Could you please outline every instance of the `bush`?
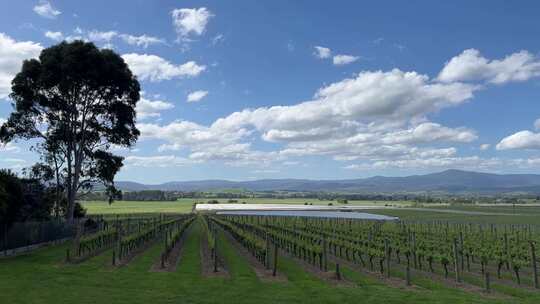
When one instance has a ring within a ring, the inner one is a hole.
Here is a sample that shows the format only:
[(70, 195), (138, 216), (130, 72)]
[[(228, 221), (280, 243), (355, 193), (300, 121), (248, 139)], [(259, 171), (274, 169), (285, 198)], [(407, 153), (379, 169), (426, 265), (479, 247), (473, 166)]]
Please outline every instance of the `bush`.
[(79, 203), (76, 203), (74, 207), (74, 218), (84, 218), (86, 214), (86, 209), (82, 207), (83, 206)]
[(15, 221), (24, 203), (24, 197), (23, 192), (22, 185), (19, 178), (15, 174), (8, 170), (0, 170), (0, 223), (9, 225)]
[(96, 230), (98, 227), (98, 223), (94, 220), (91, 217), (84, 222), (84, 226), (85, 230)]

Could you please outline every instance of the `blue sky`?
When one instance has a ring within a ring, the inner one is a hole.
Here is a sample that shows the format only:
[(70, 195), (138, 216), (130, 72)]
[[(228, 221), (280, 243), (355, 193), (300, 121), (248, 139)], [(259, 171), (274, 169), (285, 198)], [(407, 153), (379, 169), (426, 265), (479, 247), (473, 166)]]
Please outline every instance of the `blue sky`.
[[(11, 110), (9, 99), (10, 80), (20, 68), (23, 59), (37, 56), (41, 49), (63, 40), (84, 39), (114, 50), (122, 55), (141, 82), (145, 94), (138, 107), (138, 126), (143, 135), (133, 150), (114, 148), (115, 152), (126, 157), (125, 166), (117, 179), (154, 183), (167, 181), (222, 178), (236, 180), (279, 178), (337, 179), (382, 175), (408, 175), (454, 168), (493, 172), (537, 172), (540, 167), (540, 103), (540, 37), (539, 3), (525, 0), (518, 6), (506, 1), (477, 2), (465, 1), (438, 2), (416, 1), (233, 1), (57, 1), (5, 1), (0, 4), (0, 120), (8, 117)], [(33, 163), (37, 158), (22, 141), (0, 147), (0, 166), (18, 170)]]

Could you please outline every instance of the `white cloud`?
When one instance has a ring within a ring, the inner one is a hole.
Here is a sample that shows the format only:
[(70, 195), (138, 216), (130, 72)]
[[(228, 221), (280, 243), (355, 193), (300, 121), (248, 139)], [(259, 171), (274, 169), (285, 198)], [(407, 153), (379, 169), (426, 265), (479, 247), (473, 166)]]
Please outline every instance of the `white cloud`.
[(284, 131), (308, 133), (324, 133), (332, 129), (355, 129), (360, 125), (364, 126), (369, 123), (385, 121), (402, 124), (411, 119), (422, 117), (429, 113), (436, 111), (445, 107), (459, 105), (472, 97), (476, 87), (457, 83), (453, 84), (441, 84), (431, 83), (428, 77), (414, 72), (405, 72), (395, 69), (388, 72), (362, 72), (354, 78), (346, 79), (322, 88), (314, 95), (316, 99), (289, 106), (275, 106), (244, 110), (240, 112), (235, 112), (224, 118), (218, 119), (213, 125), (223, 128), (233, 129), (239, 127), (252, 126), (264, 133), (272, 131)]
[(534, 126), (535, 130), (540, 130), (540, 118), (538, 119), (536, 119), (534, 123)]
[(219, 34), (215, 36), (212, 39), (212, 45), (214, 46), (219, 44), (223, 42), (224, 40), (225, 42), (225, 36), (223, 34)]
[(38, 4), (34, 6), (33, 11), (39, 15), (43, 17), (51, 19), (55, 19), (55, 18), (62, 13), (58, 10), (53, 7), (49, 1), (40, 0)]
[(141, 98), (138, 102), (136, 107), (137, 117), (143, 119), (154, 117), (160, 117), (160, 112), (174, 108), (174, 104), (164, 101), (158, 100), (152, 101), (154, 100), (149, 100), (145, 98)]
[[(0, 152), (7, 152), (18, 153), (22, 150), (20, 148), (11, 142), (4, 144), (0, 142)], [(2, 123), (3, 122), (0, 122), (0, 127)]]
[(459, 55), (454, 57), (445, 64), (437, 79), (442, 82), (471, 81), (485, 81), (490, 83), (499, 84), (515, 81), (525, 81), (533, 77), (540, 76), (540, 60), (529, 52), (524, 50), (507, 56), (503, 59), (497, 60), (489, 60), (481, 55), (479, 51), (475, 49), (467, 49)]
[(498, 150), (521, 149), (540, 149), (540, 133), (536, 133), (526, 130), (524, 130), (511, 135), (504, 138), (497, 144), (496, 149)]
[(323, 59), (330, 58), (331, 54), (331, 50), (328, 48), (320, 46), (314, 46), (315, 50), (313, 54), (315, 56), (318, 58)]
[(31, 42), (33, 41), (18, 42), (3, 33), (0, 33), (0, 99), (6, 98), (11, 93), (11, 81), (20, 70), (24, 59), (37, 58), (43, 48), (39, 43)]
[(232, 132), (211, 127), (204, 126), (188, 121), (176, 121), (169, 124), (160, 126), (156, 124), (137, 124), (138, 129), (141, 131), (141, 140), (153, 139), (165, 141), (167, 143), (160, 146), (158, 152), (186, 150), (190, 151), (188, 158), (192, 161), (198, 162), (215, 161), (222, 161), (226, 164), (231, 165), (262, 165), (270, 163), (281, 158), (277, 152), (272, 152), (252, 151), (250, 143), (244, 143), (238, 142), (250, 133), (246, 130), (239, 130)]
[(194, 9), (187, 8), (175, 9), (171, 12), (173, 20), (173, 24), (178, 35), (178, 39), (181, 41), (189, 40), (189, 36), (199, 36), (204, 33), (209, 20), (215, 16), (207, 8), (203, 7), (197, 9), (193, 8)]
[(338, 66), (341, 65), (346, 65), (354, 62), (358, 60), (359, 58), (358, 56), (346, 55), (335, 55), (333, 58), (333, 64)]
[(128, 156), (125, 158), (126, 166), (129, 167), (143, 167), (147, 168), (160, 167), (183, 166), (194, 163), (194, 161), (184, 158), (172, 155), (167, 155), (165, 156)]
[(358, 170), (383, 169), (439, 169), (457, 168), (471, 170), (484, 170), (498, 168), (509, 162), (496, 158), (490, 158), (486, 159), (475, 156), (470, 156), (468, 157), (437, 157), (419, 158), (390, 160), (383, 160), (360, 164), (355, 164), (344, 167), (346, 169)]
[(189, 61), (180, 65), (176, 65), (158, 56), (154, 55), (130, 53), (122, 55), (122, 57), (126, 62), (134, 73), (138, 76), (140, 80), (148, 80), (154, 82), (176, 78), (194, 77), (197, 76), (206, 69), (206, 66), (200, 65), (193, 61)]
[(52, 40), (56, 41), (60, 41), (64, 39), (63, 33), (59, 31), (55, 32), (50, 31), (46, 31), (45, 34), (46, 37)]
[(144, 34), (139, 36), (136, 36), (128, 34), (120, 34), (120, 38), (128, 44), (146, 48), (151, 45), (158, 44), (164, 44), (165, 40), (155, 37), (149, 36)]
[(207, 91), (202, 90), (198, 90), (188, 94), (187, 98), (187, 102), (198, 102), (200, 101), (207, 96), (209, 92)]
[[(323, 87), (315, 92), (313, 99), (286, 106), (272, 106), (241, 110), (216, 120), (208, 126), (186, 121), (176, 121), (165, 125), (151, 124), (138, 124), (142, 140), (150, 139), (162, 141), (159, 151), (180, 150), (189, 152), (187, 159), (201, 162), (218, 160), (231, 165), (249, 164), (261, 166), (277, 162), (282, 163), (295, 157), (324, 156), (340, 161), (359, 161), (355, 166), (368, 166), (372, 168), (443, 168), (450, 167), (493, 168), (499, 165), (517, 165), (526, 166), (534, 160), (505, 161), (498, 159), (484, 159), (477, 156), (459, 156), (457, 148), (448, 145), (452, 143), (471, 143), (479, 138), (474, 130), (464, 127), (450, 127), (429, 121), (429, 116), (447, 107), (457, 106), (469, 101), (481, 85), (456, 82), (437, 82), (426, 75), (394, 69), (389, 71), (363, 71), (354, 76)], [(251, 144), (256, 136), (265, 141), (275, 143), (275, 148), (269, 151), (256, 151)]]
[(104, 42), (108, 43), (119, 34), (115, 31), (101, 31), (93, 30), (88, 33), (88, 39), (92, 41), (99, 42)]
[(491, 146), (490, 144), (481, 144), (479, 148), (484, 151), (489, 149)]

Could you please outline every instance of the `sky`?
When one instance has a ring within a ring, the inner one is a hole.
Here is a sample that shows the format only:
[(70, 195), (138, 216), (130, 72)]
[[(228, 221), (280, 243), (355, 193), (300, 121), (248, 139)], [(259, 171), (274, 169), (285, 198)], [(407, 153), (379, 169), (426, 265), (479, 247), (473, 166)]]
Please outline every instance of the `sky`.
[[(0, 124), (13, 111), (9, 97), (11, 80), (20, 69), (23, 60), (37, 57), (42, 49), (66, 40), (80, 39), (94, 42), (99, 48), (109, 48), (120, 54), (140, 81), (143, 93), (137, 107), (137, 126), (142, 135), (132, 149), (113, 147), (112, 151), (125, 157), (124, 166), (116, 179), (152, 183), (186, 180), (217, 179), (244, 180), (278, 178), (345, 179), (378, 175), (401, 176), (457, 169), (502, 173), (537, 173), (540, 168), (540, 4), (536, 1), (488, 1), (284, 1), (143, 1), (31, 1), (22, 0), (0, 2)], [(26, 142), (19, 141), (0, 146), (0, 167), (18, 171), (33, 164), (38, 158)]]

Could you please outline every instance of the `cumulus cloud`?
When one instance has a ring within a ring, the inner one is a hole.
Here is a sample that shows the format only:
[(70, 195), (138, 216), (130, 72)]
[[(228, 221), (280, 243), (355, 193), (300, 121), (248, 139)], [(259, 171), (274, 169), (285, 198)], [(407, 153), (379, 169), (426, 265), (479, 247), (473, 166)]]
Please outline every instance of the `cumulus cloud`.
[(207, 91), (202, 90), (198, 90), (188, 94), (187, 98), (187, 102), (198, 102), (200, 101), (207, 96), (209, 92)]
[[(10, 142), (6, 143), (7, 144), (0, 143), (0, 152), (7, 152), (18, 153), (22, 150), (19, 147), (14, 144)], [(0, 125), (2, 124), (0, 121)]]
[(149, 100), (145, 98), (141, 98), (138, 102), (136, 107), (137, 117), (141, 119), (152, 118), (160, 117), (160, 112), (174, 108), (173, 104), (169, 102), (158, 100)]
[(200, 65), (193, 61), (189, 61), (183, 64), (177, 65), (170, 62), (158, 56), (145, 54), (130, 53), (122, 55), (122, 57), (126, 62), (134, 73), (138, 76), (140, 80), (148, 80), (152, 82), (157, 82), (165, 80), (169, 80), (175, 78), (180, 78), (193, 77), (197, 76), (206, 69), (206, 66)]
[(44, 35), (48, 38), (55, 41), (60, 41), (64, 39), (64, 37), (63, 33), (59, 31), (55, 32), (50, 31), (46, 31)]
[(3, 33), (0, 33), (0, 99), (6, 98), (11, 93), (11, 81), (20, 70), (24, 60), (38, 57), (43, 47), (38, 43), (30, 41), (18, 42)]
[(359, 58), (358, 56), (346, 55), (335, 55), (333, 58), (333, 64), (337, 66), (346, 65), (354, 62), (358, 60)]
[(89, 32), (88, 33), (88, 40), (96, 42), (101, 42), (110, 43), (112, 39), (118, 36), (118, 32), (114, 31), (103, 31), (93, 30)]
[(477, 156), (470, 156), (468, 157), (438, 157), (418, 158), (389, 160), (383, 160), (359, 164), (354, 164), (343, 167), (346, 169), (360, 170), (379, 169), (441, 169), (454, 168), (482, 170), (487, 170), (497, 168), (509, 162), (496, 158), (481, 158)]
[(540, 76), (540, 61), (537, 57), (525, 50), (509, 55), (502, 59), (490, 60), (482, 56), (478, 50), (474, 49), (467, 49), (447, 62), (437, 78), (440, 82), (473, 81), (484, 81), (495, 84), (501, 84), (514, 81), (525, 81), (533, 77)]
[[(454, 107), (469, 101), (482, 86), (472, 83), (438, 81), (422, 74), (394, 69), (389, 71), (363, 71), (352, 77), (321, 87), (311, 99), (286, 106), (279, 105), (241, 110), (216, 120), (207, 126), (187, 121), (176, 121), (165, 125), (153, 124), (138, 124), (143, 140), (150, 139), (162, 141), (159, 151), (181, 150), (188, 152), (187, 159), (201, 161), (219, 160), (229, 164), (267, 164), (288, 161), (292, 158), (310, 156), (323, 156), (346, 162), (357, 161), (351, 167), (392, 168), (442, 168), (457, 167), (482, 169), (505, 165), (528, 166), (535, 160), (514, 160), (488, 159), (475, 156), (459, 156), (457, 148), (450, 146), (455, 143), (471, 143), (479, 138), (474, 130), (460, 126), (445, 126), (429, 120), (430, 115), (448, 107)], [(275, 150), (257, 151), (251, 144), (256, 136), (261, 140), (275, 143)], [(497, 149), (509, 148), (508, 140), (502, 140)], [(530, 132), (527, 137), (540, 136)], [(487, 149), (490, 145), (484, 144), (480, 148)], [(540, 138), (537, 144), (540, 149)]]
[(76, 27), (71, 35), (66, 36), (59, 32), (53, 32), (47, 31), (44, 36), (57, 41), (64, 39), (68, 41), (81, 40), (93, 42), (107, 48), (113, 48), (113, 41), (120, 40), (130, 45), (145, 48), (149, 47), (150, 45), (161, 44), (166, 44), (165, 40), (160, 38), (144, 34), (140, 35), (134, 35), (111, 30), (104, 31), (98, 30), (88, 30)]
[(521, 149), (540, 149), (540, 133), (535, 133), (527, 130), (523, 130), (511, 135), (504, 138), (497, 144), (496, 149), (498, 150)]
[(534, 123), (534, 126), (535, 130), (540, 130), (540, 118), (538, 119), (536, 119)]
[(127, 167), (143, 167), (147, 168), (164, 167), (179, 166), (183, 166), (194, 163), (194, 161), (184, 158), (173, 155), (167, 155), (163, 156), (127, 156), (125, 159), (125, 163)]
[(315, 57), (322, 59), (330, 58), (331, 54), (331, 50), (328, 48), (320, 46), (315, 46), (314, 49), (315, 49), (313, 54), (314, 54)]
[(457, 83), (447, 84), (431, 83), (428, 77), (414, 72), (405, 72), (395, 69), (389, 72), (373, 71), (359, 73), (355, 78), (345, 79), (322, 88), (315, 93), (315, 99), (290, 106), (278, 106), (249, 109), (233, 113), (226, 117), (217, 120), (214, 125), (221, 128), (229, 129), (237, 127), (251, 126), (264, 133), (274, 130), (281, 131), (323, 133), (334, 128), (345, 129), (380, 121), (406, 122), (411, 119), (421, 117), (445, 107), (458, 105), (472, 98), (475, 86)]
[(40, 0), (38, 4), (33, 7), (33, 11), (39, 15), (43, 17), (51, 19), (55, 19), (57, 16), (61, 14), (61, 11), (55, 9), (49, 1)]
[(489, 149), (491, 146), (490, 144), (481, 144), (479, 148), (484, 151)]
[(127, 34), (120, 34), (120, 38), (125, 42), (131, 45), (133, 45), (146, 48), (151, 45), (158, 44), (164, 44), (165, 40), (156, 37), (145, 35), (145, 34), (138, 36)]
[(178, 35), (178, 40), (183, 41), (190, 40), (190, 37), (202, 35), (204, 33), (208, 23), (211, 18), (215, 16), (207, 8), (203, 7), (200, 8), (188, 8), (174, 9), (171, 13), (173, 21), (173, 24)]

